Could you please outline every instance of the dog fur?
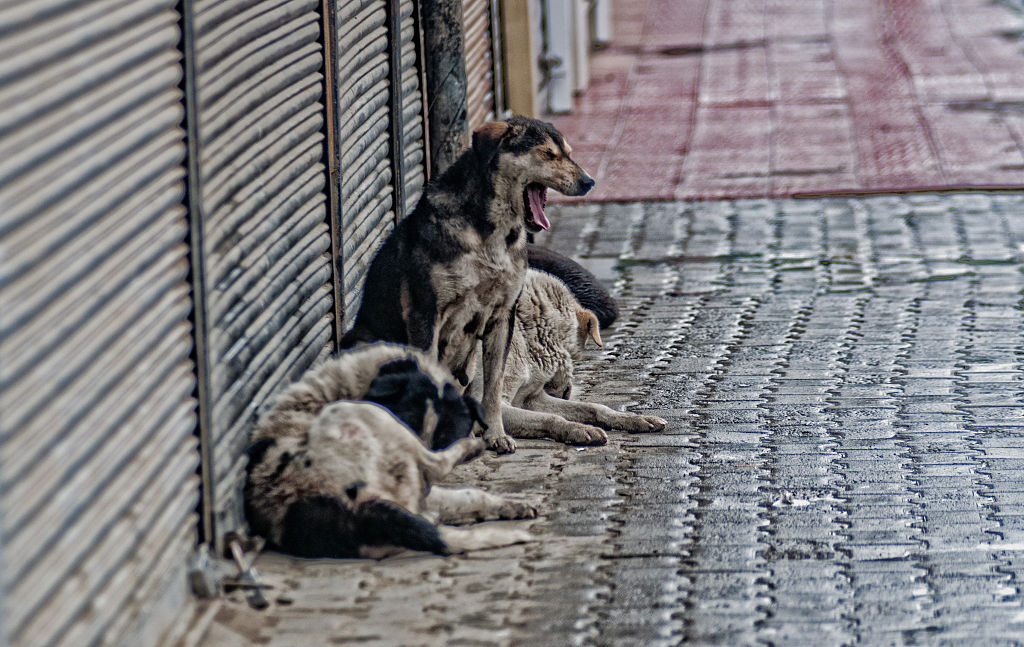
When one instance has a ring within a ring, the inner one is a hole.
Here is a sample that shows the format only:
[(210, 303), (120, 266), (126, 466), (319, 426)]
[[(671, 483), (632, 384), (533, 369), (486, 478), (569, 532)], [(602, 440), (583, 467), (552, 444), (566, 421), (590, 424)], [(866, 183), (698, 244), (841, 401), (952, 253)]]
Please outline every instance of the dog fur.
[(618, 308), (613, 298), (592, 273), (572, 259), (548, 248), (531, 243), (527, 245), (528, 261), (530, 267), (553, 275), (560, 279), (572, 292), (581, 305), (595, 314), (602, 329), (612, 325), (618, 316)]
[(378, 339), (407, 344), (428, 352), (456, 377), (464, 389), (469, 383), (469, 368), (475, 361), (478, 341), (482, 341), (482, 402), (487, 428), (483, 436), (488, 446), (499, 452), (514, 452), (516, 443), (504, 431), (501, 412), (501, 390), (505, 361), (512, 333), (515, 305), (521, 292), (527, 266), (526, 233), (550, 227), (542, 208), (549, 188), (568, 195), (584, 195), (595, 181), (570, 158), (571, 150), (562, 135), (548, 123), (516, 116), (506, 122), (488, 122), (473, 132), (472, 145), (435, 181), (429, 183), (415, 209), (389, 235), (371, 263), (355, 324), (342, 340), (343, 348)]
[(604, 444), (608, 440), (604, 430), (616, 429), (634, 432), (653, 432), (663, 430), (667, 423), (659, 417), (616, 411), (603, 405), (571, 400), (574, 363), (580, 359), (588, 338), (602, 346), (597, 317), (590, 311), (582, 307), (567, 286), (555, 276), (532, 269), (527, 272), (523, 293), (516, 311), (515, 325), (503, 385), (503, 415), (506, 431), (519, 438), (548, 438), (574, 444)]
[[(430, 487), (457, 464), (477, 456), (484, 447), (482, 440), (467, 437), (480, 417), (479, 404), (456, 390), (445, 370), (422, 352), (391, 344), (371, 344), (329, 360), (283, 391), (259, 421), (254, 432), (245, 492), (246, 514), (253, 531), (284, 552), (304, 557), (384, 557), (406, 548), (443, 554), (516, 543), (530, 538), (526, 530), (490, 524), (468, 528), (445, 527), (438, 523), (466, 523), (490, 519), (535, 518), (533, 507), (473, 488)], [(375, 402), (351, 400), (364, 397), (390, 401), (397, 413)], [(446, 448), (431, 452), (427, 445)]]
[[(470, 435), (474, 422), (482, 422), (482, 409), (472, 397), (460, 393), (448, 372), (422, 351), (397, 344), (374, 343), (338, 355), (309, 370), (301, 380), (289, 386), (275, 398), (270, 409), (263, 415), (254, 434), (254, 441), (274, 440), (280, 435), (291, 436), (301, 432), (327, 403), (336, 400), (367, 400), (383, 405), (419, 434), (427, 446), (436, 449), (444, 448), (456, 439)], [(425, 424), (432, 415), (435, 420), (425, 432)]]

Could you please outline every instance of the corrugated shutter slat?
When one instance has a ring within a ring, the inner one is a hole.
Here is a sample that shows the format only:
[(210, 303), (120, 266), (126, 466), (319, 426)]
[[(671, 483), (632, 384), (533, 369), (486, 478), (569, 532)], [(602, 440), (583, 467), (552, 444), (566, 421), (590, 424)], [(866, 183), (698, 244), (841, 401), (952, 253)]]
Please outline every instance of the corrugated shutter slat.
[[(319, 0), (196, 0), (198, 122), (207, 304), (215, 520), (218, 536), (241, 525), (241, 489), (244, 477), (244, 452), (255, 415), (263, 401), (294, 374), (329, 353), (331, 321), (329, 239), (326, 209), (324, 152)], [(282, 370), (297, 343), (314, 330), (316, 342), (301, 365)]]
[(343, 266), (342, 286), (345, 293), (345, 319), (351, 321), (361, 297), (361, 285), (368, 261), (364, 260), (368, 248), (373, 247), (393, 225), (392, 171), (389, 160), (390, 155), (389, 72), (387, 12), (382, 0), (347, 0), (338, 3), (338, 91), (341, 129), (339, 135), (340, 160), (341, 238)]
[[(91, 555), (83, 567), (70, 558), (79, 556), (79, 528), (71, 528), (53, 548), (53, 554), (29, 575), (47, 575), (34, 583), (22, 604), (34, 601), (45, 602), (48, 608), (58, 608), (65, 613), (88, 616), (93, 609), (110, 617), (120, 610), (117, 604), (106, 604), (110, 597), (126, 599), (130, 591), (112, 585), (113, 579), (138, 579), (141, 587), (160, 573), (136, 571), (132, 578), (129, 571), (142, 567), (146, 557), (143, 552), (149, 549), (151, 559), (160, 555), (149, 544), (162, 545), (170, 528), (154, 528), (153, 520), (168, 507), (174, 507), (179, 529), (183, 518), (192, 515), (197, 500), (194, 476), (183, 469), (188, 465), (194, 465), (194, 459), (183, 453), (194, 446), (191, 433), (195, 422), (190, 414), (188, 419), (164, 420), (160, 422), (165, 431), (175, 433), (152, 433), (152, 442), (143, 444), (130, 465), (135, 467), (110, 484), (108, 489), (95, 502), (96, 508), (113, 510), (102, 518), (88, 518), (80, 524), (90, 535), (99, 529), (96, 543), (88, 545)], [(42, 614), (37, 614), (24, 630), (33, 637), (29, 644), (76, 644), (66, 640), (66, 634), (74, 633), (74, 625), (53, 623)], [(94, 634), (101, 631), (102, 625), (84, 617), (78, 623), (82, 630)], [(75, 568), (73, 577), (53, 576), (57, 567)], [(150, 537), (141, 550), (136, 544), (143, 532)], [(177, 561), (180, 567), (188, 554), (179, 552)], [(166, 465), (166, 475), (157, 471)], [(47, 598), (39, 598), (45, 591)]]
[(425, 181), (425, 163), (422, 105), (415, 35), (415, 24), (413, 16), (414, 6), (413, 2), (407, 0), (402, 3), (401, 41), (402, 55), (402, 104), (403, 126), (403, 179), (405, 186), (405, 202), (403, 216), (408, 214), (415, 206), (422, 191)]
[(494, 89), (490, 12), (490, 0), (463, 0), (463, 27), (465, 43), (465, 56), (467, 83), (467, 120), (470, 130), (489, 120), (494, 119)]
[(414, 2), (403, 0), (398, 5), (400, 70), (401, 85), (396, 99), (402, 118), (400, 129), (402, 159), (398, 161), (404, 187), (405, 205), (394, 205), (392, 156), (396, 154), (391, 141), (391, 102), (388, 12), (384, 0), (348, 0), (339, 3), (338, 8), (340, 143), (341, 240), (346, 322), (353, 318), (362, 296), (362, 283), (370, 261), (395, 221), (396, 211), (400, 217), (414, 208), (425, 182), (422, 103), (415, 37)]
[[(137, 354), (139, 361), (145, 361), (145, 353), (156, 340), (149, 331), (159, 324), (158, 314), (149, 309), (159, 306), (169, 307), (160, 291), (168, 289), (185, 276), (184, 265), (179, 263), (175, 267), (158, 259), (151, 267), (137, 271), (134, 280), (151, 283), (121, 290), (108, 303), (125, 317), (115, 325), (103, 326), (104, 321), (90, 322), (68, 340), (68, 349), (85, 349), (75, 354), (56, 352), (53, 361), (43, 362), (20, 383), (29, 384), (47, 381), (53, 385), (52, 394), (67, 397), (73, 408), (61, 410), (50, 407), (50, 400), (40, 398), (37, 393), (25, 392), (35, 405), (20, 409), (19, 426), (4, 439), (4, 446), (10, 448), (12, 458), (5, 463), (4, 481), (12, 480), (10, 487), (16, 494), (29, 480), (27, 470), (34, 469), (49, 458), (65, 461), (71, 457), (61, 452), (55, 454), (54, 447), (69, 451), (82, 446), (83, 442), (68, 442), (67, 438), (89, 415), (99, 400), (117, 387), (124, 358), (112, 355), (111, 350)], [(23, 505), (39, 493), (37, 484), (18, 500)], [(33, 424), (40, 424), (45, 431), (38, 433), (30, 433)], [(20, 520), (20, 515), (12, 511), (7, 520)], [(138, 366), (132, 362), (125, 367), (133, 372)], [(147, 324), (151, 328), (139, 329), (138, 323)], [(132, 383), (127, 381), (123, 388), (132, 388)], [(19, 390), (11, 389), (11, 395), (19, 395)], [(48, 473), (43, 471), (42, 479), (49, 479)], [(52, 487), (60, 488), (62, 483), (57, 481)], [(24, 531), (24, 524), (19, 524), (18, 531)], [(134, 348), (143, 342), (151, 345)], [(189, 311), (185, 302), (184, 315)], [(94, 339), (97, 346), (89, 344)], [(106, 407), (99, 407), (106, 414)]]
[[(219, 444), (215, 446), (215, 469), (221, 473), (235, 473), (244, 470), (246, 460), (244, 452), (251, 426), (247, 416), (256, 415), (258, 405), (274, 395), (283, 385), (296, 380), (313, 363), (324, 358), (324, 349), (330, 343), (332, 327), (328, 316), (332, 309), (331, 292), (322, 286), (328, 275), (326, 271), (320, 275), (312, 277), (301, 286), (303, 293), (308, 293), (315, 286), (321, 286), (293, 315), (278, 321), (279, 331), (275, 338), (275, 343), (266, 345), (262, 353), (252, 362), (254, 369), (246, 375), (246, 392), (234, 391), (230, 394), (240, 399), (249, 399), (252, 403), (227, 432), (221, 435)], [(218, 486), (226, 488), (232, 484), (220, 480)], [(219, 489), (217, 493), (223, 495), (231, 492)], [(241, 380), (235, 384), (244, 384)]]
[[(102, 294), (111, 293), (113, 280), (120, 276), (129, 279), (124, 268), (110, 262), (110, 257), (121, 254), (129, 260), (145, 241), (132, 239), (142, 235), (150, 223), (131, 217), (148, 206), (171, 209), (181, 201), (181, 179), (172, 175), (161, 178), (148, 169), (142, 178), (130, 178), (124, 188), (136, 191), (135, 195), (126, 195), (123, 190), (110, 192), (124, 201), (106, 212), (95, 213), (93, 203), (82, 207), (80, 222), (68, 217), (64, 222), (74, 222), (68, 227), (40, 233), (39, 238), (21, 240), (17, 230), (8, 235), (12, 248), (10, 273), (5, 272), (11, 303), (4, 316), (9, 327), (12, 342), (5, 358), (5, 376), (0, 383), (21, 378), (29, 371), (42, 372), (40, 365), (48, 361), (58, 365), (67, 364), (70, 353), (82, 352), (84, 346), (68, 344), (68, 337), (80, 330), (75, 320), (67, 318), (67, 310), (80, 307), (101, 308), (102, 304), (96, 300), (97, 285), (102, 286)], [(50, 393), (36, 393), (33, 397), (29, 381), (22, 384), (13, 383), (8, 386), (17, 393), (24, 388), (26, 397), (15, 401), (12, 409), (5, 413), (14, 424), (22, 422), (15, 413), (38, 399), (46, 401)], [(175, 137), (163, 142), (168, 146), (158, 158), (165, 166), (180, 158), (181, 151)], [(50, 259), (51, 264), (32, 263), (32, 256)], [(52, 300), (55, 292), (62, 295), (60, 302)], [(144, 180), (152, 186), (135, 187)], [(134, 250), (126, 253), (119, 250), (127, 246)], [(22, 338), (26, 344), (13, 344)]]
[(44, 645), (117, 642), (144, 618), (151, 633), (165, 632), (186, 604), (182, 586), (187, 550), (195, 541), (195, 508), (197, 497), (194, 380), (187, 259), (184, 187), (181, 75), (176, 3), (170, 0), (48, 0), (0, 11), (0, 258), (0, 433), (0, 497), (6, 634), (0, 643)]

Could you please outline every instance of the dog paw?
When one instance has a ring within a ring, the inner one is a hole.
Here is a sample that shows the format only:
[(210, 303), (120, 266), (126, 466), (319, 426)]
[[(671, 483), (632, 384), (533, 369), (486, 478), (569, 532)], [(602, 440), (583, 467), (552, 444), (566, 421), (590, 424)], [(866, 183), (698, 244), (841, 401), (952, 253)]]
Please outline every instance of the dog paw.
[(657, 416), (645, 415), (638, 415), (636, 428), (631, 430), (638, 433), (646, 433), (662, 431), (667, 426), (667, 421)]
[(499, 435), (485, 435), (484, 439), (487, 444), (488, 448), (493, 450), (500, 454), (514, 453), (516, 449), (516, 443), (511, 437), (503, 433)]
[(603, 430), (597, 427), (583, 424), (572, 424), (561, 440), (567, 444), (588, 445), (602, 445), (607, 443), (608, 439), (607, 433)]
[(506, 501), (497, 511), (498, 518), (504, 520), (535, 519), (538, 515), (537, 509), (530, 505), (516, 501)]

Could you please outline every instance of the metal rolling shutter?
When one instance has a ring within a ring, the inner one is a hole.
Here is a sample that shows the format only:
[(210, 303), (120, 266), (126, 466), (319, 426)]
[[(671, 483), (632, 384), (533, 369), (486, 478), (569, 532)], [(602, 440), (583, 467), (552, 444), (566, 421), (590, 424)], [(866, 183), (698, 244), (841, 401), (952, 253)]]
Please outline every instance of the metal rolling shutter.
[(4, 627), (0, 642), (22, 645), (153, 644), (188, 604), (184, 561), (196, 540), (195, 510), (198, 494), (192, 347), (182, 160), (184, 156), (177, 17), (174, 0), (47, 1), (6, 3), (0, 11), (0, 411), (0, 519), (2, 526)]
[(490, 0), (463, 0), (463, 23), (467, 88), (467, 119), (470, 131), (485, 122), (495, 118), (493, 49), (492, 49)]
[(418, 39), (415, 32), (417, 25), (414, 19), (415, 3), (411, 0), (404, 0), (401, 4), (401, 36), (402, 86), (401, 93), (403, 125), (403, 180), (405, 187), (405, 202), (403, 216), (414, 208), (425, 183), (425, 151), (422, 96), (421, 92), (417, 50)]
[(310, 365), (330, 352), (333, 310), (326, 206), (322, 101), (323, 87), (318, 0), (196, 0), (195, 7), (199, 168), (208, 331), (210, 426), (215, 487), (212, 500), (217, 538), (241, 525), (241, 492), (249, 433), (259, 407), (284, 384), (298, 378)]
[(392, 187), (392, 171), (390, 163), (389, 66), (386, 4), (380, 0), (343, 0), (338, 3), (338, 95), (340, 122), (340, 151), (342, 254), (346, 322), (353, 319), (361, 298), (362, 282), (373, 255), (394, 223)]

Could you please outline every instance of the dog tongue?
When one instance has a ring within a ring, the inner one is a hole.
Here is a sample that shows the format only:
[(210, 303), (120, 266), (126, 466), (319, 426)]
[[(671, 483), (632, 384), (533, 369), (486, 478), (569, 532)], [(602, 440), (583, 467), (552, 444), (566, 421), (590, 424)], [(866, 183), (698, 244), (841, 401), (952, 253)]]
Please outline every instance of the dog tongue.
[(550, 230), (550, 223), (546, 217), (544, 211), (544, 205), (546, 201), (546, 188), (540, 185), (532, 184), (527, 186), (526, 190), (531, 214), (531, 219), (533, 223), (545, 230)]

